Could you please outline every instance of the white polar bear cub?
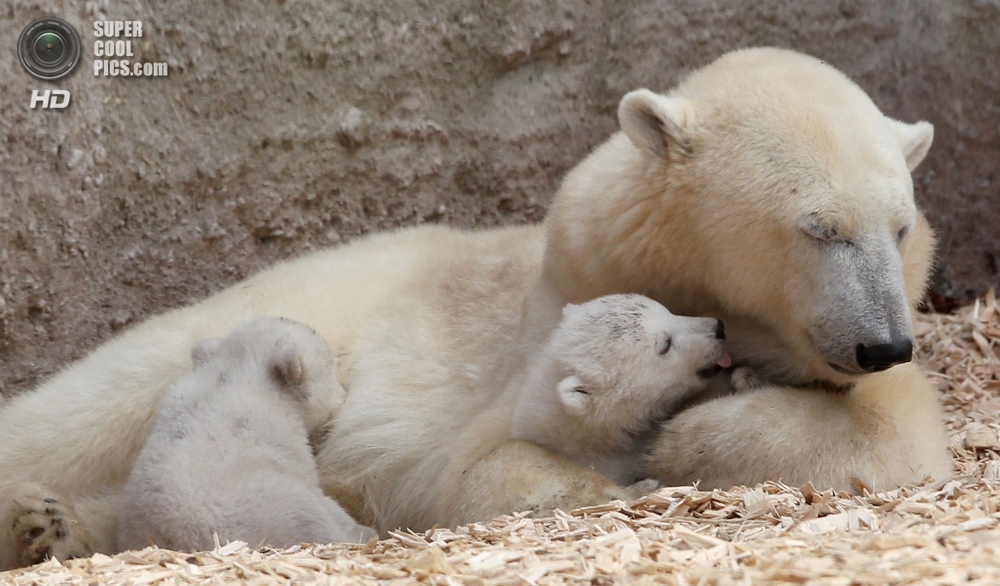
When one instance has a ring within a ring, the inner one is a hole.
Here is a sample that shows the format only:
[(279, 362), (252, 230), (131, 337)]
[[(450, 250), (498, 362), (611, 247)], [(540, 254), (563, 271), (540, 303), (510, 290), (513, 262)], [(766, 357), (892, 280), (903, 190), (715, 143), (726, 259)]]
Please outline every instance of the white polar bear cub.
[(592, 467), (623, 485), (636, 481), (639, 464), (636, 448), (643, 434), (681, 402), (706, 386), (707, 379), (730, 365), (729, 355), (723, 350), (724, 328), (720, 319), (675, 316), (660, 304), (642, 295), (618, 294), (601, 297), (580, 305), (565, 305), (562, 318), (540, 355), (530, 363), (527, 381), (517, 401), (512, 428), (513, 438), (531, 441)]
[(334, 357), (327, 343), (313, 329), (289, 319), (261, 317), (240, 324), (225, 339), (213, 338), (199, 342), (191, 352), (195, 370), (177, 381), (162, 399), (153, 430), (138, 457), (125, 488), (119, 515), (118, 549), (137, 549), (152, 545), (188, 552), (213, 548), (215, 532), (222, 543), (238, 539), (256, 545), (286, 547), (302, 542), (360, 541), (376, 535), (374, 531), (355, 522), (335, 501), (322, 493), (308, 435), (319, 433), (344, 401), (345, 391), (336, 378)]

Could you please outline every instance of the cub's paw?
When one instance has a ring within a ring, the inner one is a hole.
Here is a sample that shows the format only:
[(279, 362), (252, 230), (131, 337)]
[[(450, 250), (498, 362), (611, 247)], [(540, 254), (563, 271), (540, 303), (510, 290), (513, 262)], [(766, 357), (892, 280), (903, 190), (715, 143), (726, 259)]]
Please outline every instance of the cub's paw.
[(661, 486), (658, 480), (652, 478), (648, 478), (634, 483), (626, 488), (634, 495), (633, 499), (638, 499), (646, 496), (657, 490)]
[(620, 500), (628, 502), (633, 502), (647, 495), (656, 490), (659, 486), (659, 482), (654, 479), (645, 479), (628, 486), (620, 486), (616, 485), (607, 489), (605, 496), (611, 500)]
[(79, 525), (72, 505), (52, 493), (39, 489), (30, 489), (14, 499), (14, 506), (11, 529), (21, 562), (25, 564), (34, 564), (42, 562), (51, 557), (63, 560), (92, 555), (89, 539), (84, 528)]
[(356, 526), (352, 536), (356, 536), (356, 541), (353, 542), (364, 544), (367, 543), (372, 539), (379, 540), (379, 533), (374, 529), (360, 524)]

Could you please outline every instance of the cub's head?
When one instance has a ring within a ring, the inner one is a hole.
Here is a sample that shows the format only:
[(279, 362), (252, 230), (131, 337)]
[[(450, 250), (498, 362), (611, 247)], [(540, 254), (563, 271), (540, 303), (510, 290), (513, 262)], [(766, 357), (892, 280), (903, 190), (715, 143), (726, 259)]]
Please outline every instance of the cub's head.
[(779, 49), (751, 49), (731, 53), (695, 73), (667, 95), (639, 89), (624, 96), (619, 106), (621, 130), (568, 176), (549, 214), (545, 276), (573, 303), (614, 292), (641, 292), (684, 314), (718, 316), (726, 322), (734, 361), (755, 367), (774, 381), (799, 382), (818, 378), (840, 382), (911, 360), (912, 343), (911, 309), (923, 295), (932, 255), (933, 235), (915, 205), (910, 174), (930, 148), (934, 128), (926, 122), (907, 124), (885, 117), (863, 91), (837, 70), (811, 57)]
[(707, 379), (728, 365), (729, 356), (723, 350), (724, 332), (722, 322), (708, 318), (690, 318), (673, 315), (659, 303), (640, 295), (618, 294), (599, 298), (581, 305), (567, 305), (563, 311), (563, 318), (552, 335), (548, 348), (562, 372), (556, 391), (563, 409), (571, 416), (581, 418), (590, 431), (602, 431), (608, 436), (641, 430), (651, 421), (667, 413), (670, 408), (704, 386)]
[(311, 432), (317, 431), (333, 417), (346, 396), (345, 390), (336, 378), (335, 359), (327, 342), (316, 332), (302, 323), (284, 318), (258, 317), (238, 325), (226, 338), (211, 338), (199, 342), (192, 351), (192, 359), (196, 370), (210, 364), (223, 368), (228, 372), (226, 377), (236, 381), (262, 381), (271, 388), (292, 398), (299, 407), (306, 427)]

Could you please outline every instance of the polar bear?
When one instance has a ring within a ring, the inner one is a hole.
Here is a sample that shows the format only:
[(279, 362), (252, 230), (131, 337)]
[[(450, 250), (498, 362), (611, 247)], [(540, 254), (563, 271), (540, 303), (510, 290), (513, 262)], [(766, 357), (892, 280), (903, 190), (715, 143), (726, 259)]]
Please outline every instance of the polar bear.
[(724, 324), (716, 319), (675, 316), (659, 303), (637, 294), (614, 294), (592, 300), (581, 305), (569, 304), (563, 308), (563, 317), (537, 357), (530, 363), (526, 382), (515, 406), (511, 437), (534, 442), (583, 465), (592, 467), (621, 485), (630, 485), (641, 479), (638, 454), (643, 451), (643, 438), (654, 423), (668, 415), (677, 405), (705, 386), (705, 380), (729, 366), (730, 357), (723, 348)]
[(345, 393), (336, 378), (334, 358), (326, 341), (304, 324), (281, 318), (259, 317), (238, 326), (224, 339), (212, 338), (199, 342), (192, 351), (194, 371), (182, 377), (165, 393), (150, 435), (137, 457), (119, 504), (118, 549), (140, 549), (152, 544), (175, 550), (194, 551), (213, 549), (216, 534), (222, 543), (238, 539), (256, 545), (287, 547), (302, 542), (365, 541), (376, 533), (356, 523), (336, 502), (322, 493), (308, 437), (321, 431), (342, 403)]
[[(221, 335), (255, 314), (283, 315), (308, 324), (325, 338), (342, 361), (338, 371), (348, 394), (329, 439), (316, 456), (322, 485), (357, 521), (383, 531), (403, 526), (417, 530), (489, 518), (505, 512), (570, 508), (627, 496), (610, 478), (535, 444), (510, 437), (513, 414), (528, 363), (560, 320), (562, 306), (614, 293), (641, 293), (684, 315), (717, 317), (726, 323), (728, 351), (735, 365), (759, 372), (772, 386), (697, 403), (662, 424), (645, 472), (669, 483), (700, 480), (704, 488), (773, 479), (850, 490), (856, 478), (876, 490), (953, 473), (936, 389), (910, 360), (913, 306), (923, 295), (933, 251), (933, 233), (914, 203), (911, 173), (929, 151), (934, 129), (926, 122), (907, 124), (884, 116), (866, 94), (843, 74), (818, 59), (787, 50), (758, 47), (725, 54), (664, 94), (639, 89), (623, 97), (617, 114), (621, 128), (565, 177), (543, 224), (468, 232), (431, 225), (378, 235), (284, 262), (191, 306), (149, 318), (0, 409), (0, 528), (0, 567), (26, 563), (47, 552), (105, 551), (113, 547), (114, 525), (102, 494), (124, 483), (153, 422), (158, 402), (170, 385), (189, 370), (189, 349), (198, 339)], [(846, 392), (815, 392), (817, 382)]]

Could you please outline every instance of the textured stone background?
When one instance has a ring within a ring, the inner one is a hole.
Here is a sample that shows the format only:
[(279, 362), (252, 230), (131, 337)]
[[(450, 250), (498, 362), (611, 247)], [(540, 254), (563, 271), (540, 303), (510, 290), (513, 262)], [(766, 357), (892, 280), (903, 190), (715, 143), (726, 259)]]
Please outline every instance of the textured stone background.
[[(888, 114), (907, 120), (928, 119), (936, 125), (936, 144), (916, 178), (919, 200), (940, 232), (942, 265), (937, 292), (959, 298), (997, 284), (1000, 258), (1000, 179), (1000, 4), (997, 0), (793, 1), (677, 2), (632, 0), (478, 1), (395, 0), (391, 2), (302, 0), (262, 2), (8, 0), (0, 9), (0, 390), (9, 393), (29, 388), (66, 361), (79, 357), (121, 328), (155, 312), (197, 300), (281, 258), (393, 226), (429, 222), (485, 226), (540, 220), (563, 174), (616, 128), (614, 113), (621, 94), (640, 86), (666, 90), (685, 73), (736, 47), (767, 44), (790, 47), (822, 57), (855, 78)], [(85, 40), (84, 59), (74, 77), (54, 85), (36, 82), (22, 70), (14, 55), (17, 36), (30, 19), (52, 13), (75, 23)], [(168, 79), (95, 78), (92, 73), (93, 19), (142, 19), (141, 59), (170, 62)], [(71, 89), (74, 102), (65, 112), (27, 110), (32, 88)]]

